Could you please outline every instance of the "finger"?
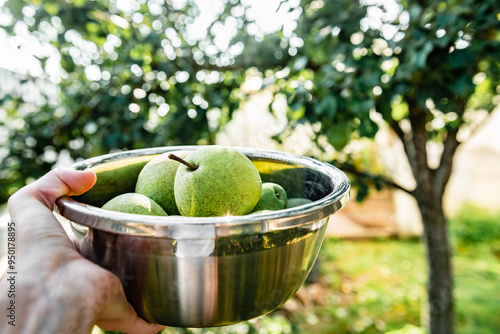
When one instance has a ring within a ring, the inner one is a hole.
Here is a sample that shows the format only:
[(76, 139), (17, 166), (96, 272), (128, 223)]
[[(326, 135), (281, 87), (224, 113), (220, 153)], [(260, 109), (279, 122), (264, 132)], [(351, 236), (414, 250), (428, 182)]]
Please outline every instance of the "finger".
[(57, 169), (52, 171), (33, 183), (21, 189), (9, 198), (8, 207), (12, 220), (17, 222), (19, 230), (30, 231), (26, 236), (30, 235), (34, 237), (39, 236), (58, 236), (65, 234), (63, 229), (53, 215), (52, 211), (56, 199), (64, 195), (80, 194), (92, 187), (96, 179), (94, 171), (77, 171), (66, 169)]
[(77, 249), (78, 249), (78, 245), (79, 241), (78, 239), (72, 231), (68, 231), (66, 232), (67, 236), (72, 243), (75, 247)]
[(96, 279), (95, 289), (100, 302), (100, 305), (95, 322), (97, 326), (104, 330), (125, 332), (129, 334), (154, 334), (160, 331), (164, 326), (149, 323), (138, 316), (131, 304), (127, 301), (124, 290), (119, 278), (107, 270), (103, 271), (101, 270), (94, 271), (92, 279)]
[(9, 198), (9, 211), (22, 210), (29, 204), (33, 204), (39, 202), (52, 211), (56, 199), (65, 195), (73, 195), (80, 194), (91, 188), (95, 184), (96, 176), (94, 172), (90, 170), (84, 171), (78, 171), (66, 169), (57, 169), (48, 173), (33, 183), (22, 188)]
[(66, 195), (78, 195), (90, 189), (96, 183), (96, 174), (91, 170), (79, 171), (68, 169), (55, 169), (45, 175), (33, 183), (21, 189), (13, 195), (14, 199), (18, 197), (23, 197), (24, 199), (33, 198), (42, 203), (51, 210), (52, 209), (57, 198)]
[(121, 319), (101, 321), (97, 322), (97, 326), (104, 330), (111, 331), (116, 331), (125, 332), (129, 334), (155, 334), (162, 330), (166, 326), (155, 324), (149, 323), (144, 320), (138, 316), (136, 312), (133, 308), (130, 303), (127, 303), (127, 309), (126, 314), (122, 315)]

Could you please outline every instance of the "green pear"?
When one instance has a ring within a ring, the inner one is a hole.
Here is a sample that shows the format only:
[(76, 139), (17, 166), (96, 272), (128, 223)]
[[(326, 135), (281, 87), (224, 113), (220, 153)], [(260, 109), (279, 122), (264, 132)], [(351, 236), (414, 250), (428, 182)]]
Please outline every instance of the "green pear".
[(126, 158), (103, 163), (90, 168), (96, 173), (97, 180), (93, 187), (83, 194), (72, 197), (77, 201), (94, 206), (100, 207), (113, 198), (123, 193), (134, 192), (137, 179), (140, 172), (143, 168), (152, 158), (151, 156), (140, 156), (136, 157)]
[[(175, 201), (174, 189), (175, 175), (179, 166), (179, 162), (168, 158), (169, 153), (165, 153), (156, 157), (147, 163), (141, 171), (138, 178), (135, 189), (135, 192), (145, 195), (157, 202), (165, 211), (169, 215), (178, 215), (179, 213)], [(185, 151), (175, 152), (178, 157), (184, 158), (189, 152)]]
[(287, 195), (285, 190), (278, 184), (270, 182), (262, 183), (262, 189), (261, 196), (259, 201), (253, 209), (253, 211), (272, 210), (281, 210), (286, 208), (287, 202)]
[(176, 203), (181, 215), (193, 217), (205, 217), (231, 215), (245, 215), (250, 213), (259, 200), (262, 189), (262, 183), (259, 172), (252, 162), (243, 154), (233, 149), (219, 146), (207, 146), (198, 149), (186, 156), (185, 161), (171, 153), (170, 158), (181, 162), (176, 175), (174, 189)]
[(313, 202), (309, 199), (305, 198), (290, 198), (289, 200), (288, 198), (287, 206), (285, 207), (290, 208), (295, 207), (311, 203)]
[(163, 216), (167, 216), (167, 214), (155, 201), (144, 195), (135, 193), (126, 193), (115, 197), (103, 205), (102, 209), (121, 212), (128, 213), (147, 215)]

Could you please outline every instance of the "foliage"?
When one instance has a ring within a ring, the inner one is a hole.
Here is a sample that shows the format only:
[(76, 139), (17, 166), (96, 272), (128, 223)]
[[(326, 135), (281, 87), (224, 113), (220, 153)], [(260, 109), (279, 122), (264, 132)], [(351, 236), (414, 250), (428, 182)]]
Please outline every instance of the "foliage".
[[(492, 110), (499, 78), (498, 9), (494, 0), (450, 2), (430, 1), (382, 3), (370, 1), (360, 3), (345, 0), (282, 2), (277, 11), (291, 13), (300, 19), (294, 30), (283, 28), (275, 34), (254, 33), (256, 20), (245, 14), (250, 6), (234, 1), (226, 3), (219, 16), (199, 37), (193, 37), (194, 23), (201, 13), (195, 2), (132, 1), (130, 8), (121, 8), (115, 0), (62, 2), (53, 0), (40, 2), (10, 0), (6, 5), (18, 21), (13, 20), (4, 27), (9, 33), (24, 25), (38, 38), (53, 45), (59, 51), (62, 70), (59, 100), (38, 107), (28, 106), (15, 96), (4, 96), (1, 106), (8, 114), (3, 125), (8, 128), (8, 141), (1, 145), (8, 150), (0, 165), (1, 203), (19, 186), (49, 170), (63, 151), (75, 159), (85, 158), (114, 150), (178, 144), (213, 143), (217, 132), (230, 118), (244, 96), (239, 89), (246, 76), (261, 73), (264, 85), (273, 89), (276, 100), (286, 96), (289, 107), (288, 116), (290, 127), (275, 139), (284, 140), (298, 124), (312, 124), (319, 149), (331, 145), (340, 152), (352, 139), (375, 136), (380, 121), (372, 112), (377, 111), (402, 137), (411, 105), (425, 114), (426, 140), (442, 141), (470, 118), (465, 117), (465, 108)], [(236, 36), (225, 49), (214, 43), (215, 32), (231, 24), (240, 27)], [(337, 163), (349, 163), (348, 155), (338, 154)], [(41, 77), (49, 80), (58, 74), (46, 73)]]
[[(192, 28), (193, 18), (200, 14), (195, 6), (164, 4), (156, 1), (134, 2), (132, 8), (118, 9), (116, 1), (51, 1), (39, 2), (25, 1), (9, 1), (8, 8), (20, 19), (5, 28), (12, 30), (26, 25), (40, 39), (54, 45), (60, 56), (61, 78), (55, 73), (46, 73), (42, 76), (48, 83), (53, 75), (59, 80), (60, 94), (55, 102), (36, 107), (15, 96), (5, 96), (1, 108), (7, 111), (8, 141), (2, 145), (8, 149), (8, 154), (0, 163), (0, 202), (5, 202), (8, 196), (27, 181), (48, 171), (62, 152), (68, 153), (73, 159), (86, 158), (116, 150), (183, 144), (213, 143), (216, 133), (238, 106), (239, 92), (244, 70), (220, 71), (214, 64), (216, 59), (207, 55), (213, 46), (209, 38), (194, 40), (188, 36), (187, 30)], [(233, 47), (234, 54), (240, 51)], [(232, 55), (228, 50), (226, 58)]]
[[(277, 98), (284, 94), (288, 100), (290, 129), (299, 124), (309, 123), (315, 132), (318, 146), (332, 145), (338, 150), (343, 149), (351, 140), (362, 137), (373, 138), (379, 127), (381, 116), (403, 141), (419, 190), (422, 176), (433, 174), (428, 172), (426, 142), (431, 141), (441, 142), (445, 147), (442, 162), (436, 169), (436, 195), (439, 199), (450, 174), (452, 156), (458, 144), (457, 134), (460, 128), (466, 128), (475, 109), (493, 110), (495, 91), (500, 82), (499, 69), (500, 50), (499, 19), (491, 13), (499, 13), (495, 1), (469, 1), (455, 2), (425, 1), (393, 3), (391, 8), (391, 3), (365, 2), (361, 5), (351, 1), (303, 1), (303, 13), (294, 34), (288, 39), (280, 53), (297, 53), (280, 66), (275, 66), (271, 60), (269, 67), (259, 68), (265, 76), (265, 81), (274, 83), (278, 92)], [(265, 36), (264, 41), (280, 50), (276, 36)], [(346, 163), (346, 155), (337, 155), (337, 162)], [(284, 139), (291, 133), (287, 129), (279, 138)]]
[(500, 212), (490, 212), (476, 205), (466, 204), (459, 211), (451, 220), (451, 229), (459, 244), (462, 245), (472, 245), (486, 243), (500, 242)]
[[(43, 41), (49, 42), (58, 50), (63, 74), (59, 101), (34, 108), (11, 96), (3, 97), (2, 108), (7, 110), (8, 153), (1, 163), (0, 183), (2, 187), (1, 201), (31, 178), (39, 177), (52, 166), (61, 152), (67, 152), (74, 159), (97, 155), (114, 150), (178, 144), (213, 143), (217, 131), (225, 124), (244, 96), (239, 89), (248, 74), (262, 73), (264, 86), (273, 88), (276, 100), (285, 96), (289, 106), (288, 116), (290, 128), (275, 139), (283, 140), (297, 124), (312, 124), (319, 149), (331, 145), (340, 152), (352, 139), (363, 137), (373, 138), (379, 127), (379, 120), (373, 112), (377, 112), (403, 137), (406, 130), (403, 120), (408, 118), (411, 109), (423, 115), (428, 140), (442, 141), (453, 136), (465, 121), (465, 106), (492, 110), (496, 86), (499, 82), (499, 55), (497, 7), (494, 0), (476, 2), (472, 0), (449, 3), (433, 1), (390, 3), (367, 2), (362, 4), (346, 0), (304, 1), (300, 4), (282, 2), (279, 11), (288, 11), (301, 18), (293, 31), (284, 28), (276, 34), (250, 33), (256, 21), (247, 15), (234, 16), (235, 10), (249, 8), (238, 2), (228, 2), (200, 39), (192, 37), (193, 24), (201, 12), (195, 3), (144, 1), (131, 2), (131, 8), (122, 8), (114, 1), (89, 1), (63, 2), (52, 0), (43, 2), (9, 1), (7, 5), (19, 22), (13, 21), (4, 28), (10, 31), (24, 25)], [(242, 29), (224, 50), (214, 43), (214, 28), (235, 22)], [(348, 156), (339, 154), (339, 163), (348, 163)], [(48, 80), (55, 73), (47, 73), (43, 76)]]

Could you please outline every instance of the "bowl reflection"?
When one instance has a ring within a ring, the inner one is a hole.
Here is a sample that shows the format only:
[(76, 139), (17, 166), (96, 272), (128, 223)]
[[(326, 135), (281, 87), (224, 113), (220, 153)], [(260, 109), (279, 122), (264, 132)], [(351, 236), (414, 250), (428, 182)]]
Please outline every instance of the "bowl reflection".
[[(135, 163), (143, 164), (161, 153), (196, 149), (200, 146), (180, 146), (130, 151), (92, 158), (74, 165), (74, 169), (94, 168), (98, 174), (98, 183), (88, 194), (75, 198), (63, 197), (56, 202), (60, 214), (68, 219), (77, 237), (79, 250), (87, 258), (117, 275), (121, 280), (128, 299), (141, 317), (149, 321), (176, 327), (210, 327), (230, 324), (254, 318), (271, 312), (288, 300), (305, 281), (319, 253), (329, 217), (345, 205), (349, 196), (349, 181), (343, 173), (331, 165), (312, 159), (281, 152), (236, 147), (254, 162), (264, 182), (275, 182), (282, 185), (290, 197), (305, 197), (311, 199), (312, 203), (289, 209), (252, 215), (202, 218), (145, 216), (105, 211), (96, 206), (134, 184), (141, 167)], [(127, 181), (113, 180), (113, 174), (123, 178), (124, 173), (114, 172), (100, 176), (99, 172), (106, 173), (110, 169), (128, 168)], [(112, 191), (103, 182), (114, 185)]]

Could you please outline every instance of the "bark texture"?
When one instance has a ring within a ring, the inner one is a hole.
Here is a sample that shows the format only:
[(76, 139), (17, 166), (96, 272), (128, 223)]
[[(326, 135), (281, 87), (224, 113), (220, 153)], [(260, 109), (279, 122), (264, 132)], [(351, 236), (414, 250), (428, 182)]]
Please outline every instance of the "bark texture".
[(427, 249), (427, 258), (429, 270), (428, 287), (427, 286), (429, 309), (429, 330), (431, 334), (450, 334), (454, 333), (453, 281), (453, 271), (451, 259), (451, 253), (445, 216), (441, 204), (429, 205), (428, 201), (422, 201), (417, 199), (422, 216), (425, 238)]
[[(421, 106), (412, 95), (406, 95), (405, 99), (409, 107), (408, 119), (411, 126), (411, 131), (404, 131), (396, 120), (389, 123), (403, 143), (416, 183), (415, 189), (406, 191), (416, 198), (422, 218), (424, 229), (424, 235), (427, 251), (427, 258), (429, 270), (427, 291), (429, 306), (429, 328), (430, 334), (454, 334), (453, 270), (451, 258), (452, 254), (448, 235), (447, 222), (443, 209), (442, 200), (445, 188), (450, 178), (453, 162), (453, 157), (459, 144), (457, 138), (458, 126), (442, 133), (443, 152), (439, 164), (436, 168), (430, 168), (428, 163), (427, 146), (429, 139), (429, 133), (426, 128), (427, 124), (432, 117), (430, 111)], [(463, 115), (466, 101), (456, 99), (455, 103), (457, 115)]]

